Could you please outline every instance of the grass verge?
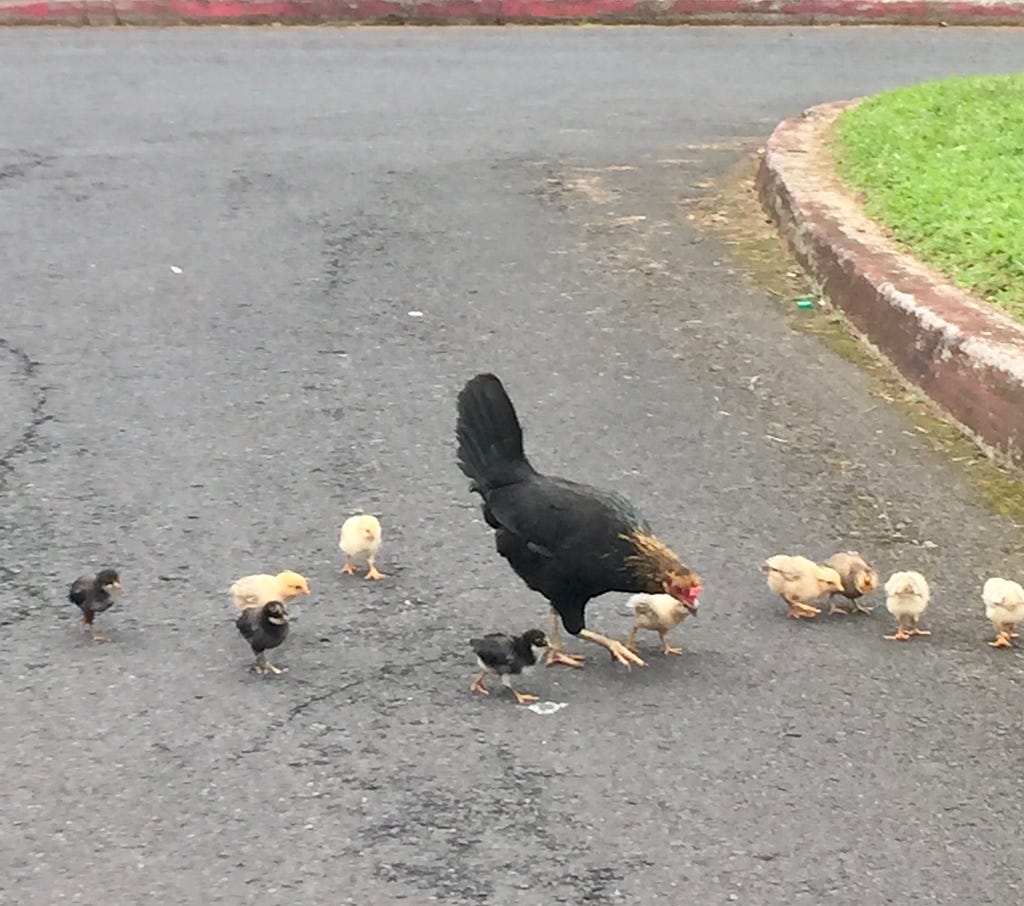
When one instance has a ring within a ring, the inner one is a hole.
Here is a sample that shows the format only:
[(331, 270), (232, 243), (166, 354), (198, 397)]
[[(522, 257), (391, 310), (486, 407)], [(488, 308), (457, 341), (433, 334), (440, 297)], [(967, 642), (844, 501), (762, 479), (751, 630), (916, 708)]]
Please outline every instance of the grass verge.
[(1024, 322), (1024, 162), (1024, 74), (1015, 75), (954, 78), (886, 92), (844, 112), (836, 124), (833, 147), (841, 177), (862, 196), (868, 215), (888, 228), (895, 239), (924, 262), (941, 271), (964, 288), (973, 291)]

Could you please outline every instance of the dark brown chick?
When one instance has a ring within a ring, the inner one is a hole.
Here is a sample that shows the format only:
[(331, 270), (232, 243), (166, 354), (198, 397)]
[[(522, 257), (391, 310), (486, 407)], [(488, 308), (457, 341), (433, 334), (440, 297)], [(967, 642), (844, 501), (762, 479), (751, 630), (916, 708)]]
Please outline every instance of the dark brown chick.
[[(829, 598), (830, 607), (829, 614), (872, 613), (872, 608), (857, 602), (861, 598), (869, 594), (878, 586), (879, 578), (877, 574), (856, 551), (848, 551), (834, 554), (823, 563), (834, 570), (841, 576), (843, 590), (839, 592), (831, 592)], [(850, 609), (838, 607), (834, 602), (834, 598), (837, 593), (851, 602)]]
[(284, 604), (279, 601), (271, 601), (260, 607), (246, 608), (237, 618), (236, 625), (241, 635), (248, 641), (256, 659), (250, 670), (260, 675), (279, 674), (285, 671), (276, 667), (267, 660), (265, 652), (281, 645), (287, 638), (289, 631), (289, 619)]
[(82, 626), (87, 631), (91, 631), (93, 641), (109, 641), (109, 638), (94, 627), (95, 616), (109, 609), (121, 592), (122, 588), (117, 570), (107, 568), (94, 574), (89, 573), (79, 576), (70, 587), (68, 595), (69, 601), (77, 606), (82, 612)]

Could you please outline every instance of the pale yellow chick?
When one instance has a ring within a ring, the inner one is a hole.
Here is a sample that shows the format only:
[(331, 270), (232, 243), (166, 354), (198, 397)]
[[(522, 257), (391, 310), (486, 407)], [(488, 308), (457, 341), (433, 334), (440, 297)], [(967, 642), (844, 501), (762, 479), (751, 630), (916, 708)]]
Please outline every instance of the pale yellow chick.
[(382, 546), (382, 532), (379, 520), (370, 514), (360, 514), (349, 517), (341, 526), (339, 545), (342, 552), (346, 554), (346, 561), (340, 572), (355, 575), (354, 559), (366, 560), (369, 568), (364, 579), (375, 580), (382, 579), (385, 575), (378, 571), (375, 565), (375, 557)]
[(875, 570), (871, 568), (857, 552), (853, 551), (838, 552), (825, 560), (823, 565), (832, 568), (839, 574), (843, 584), (843, 590), (838, 593), (849, 600), (851, 605), (849, 610), (837, 606), (833, 601), (836, 592), (830, 593), (830, 614), (872, 613), (872, 609), (858, 602), (860, 598), (871, 593), (878, 586), (879, 578)]
[(696, 615), (698, 603), (696, 600), (688, 607), (669, 594), (654, 594), (640, 593), (632, 596), (627, 602), (627, 606), (634, 614), (634, 625), (626, 642), (627, 647), (634, 651), (638, 651), (635, 640), (638, 630), (643, 629), (659, 632), (664, 655), (682, 655), (682, 648), (669, 646), (666, 635), (690, 615)]
[(275, 575), (259, 574), (245, 576), (235, 581), (228, 591), (232, 594), (235, 607), (239, 612), (251, 607), (262, 607), (271, 601), (279, 601), (285, 604), (296, 597), (309, 594), (308, 582), (303, 576), (295, 572), (286, 570)]
[(915, 571), (898, 571), (891, 575), (885, 586), (887, 596), (886, 607), (897, 619), (897, 630), (895, 634), (883, 637), (889, 640), (905, 641), (913, 636), (928, 636), (932, 632), (921, 630), (918, 626), (918, 620), (930, 603), (930, 591), (927, 581), (923, 575)]
[(988, 619), (996, 626), (997, 638), (988, 644), (993, 647), (1002, 648), (1011, 646), (1011, 639), (1020, 636), (1014, 629), (1024, 618), (1024, 588), (1015, 581), (994, 577), (987, 580), (984, 585), (982, 595)]
[(768, 587), (786, 602), (789, 616), (795, 619), (816, 617), (820, 612), (819, 608), (812, 606), (811, 602), (831, 592), (841, 593), (844, 589), (841, 578), (834, 568), (820, 565), (805, 557), (780, 554), (769, 558), (760, 565), (760, 569), (766, 576)]

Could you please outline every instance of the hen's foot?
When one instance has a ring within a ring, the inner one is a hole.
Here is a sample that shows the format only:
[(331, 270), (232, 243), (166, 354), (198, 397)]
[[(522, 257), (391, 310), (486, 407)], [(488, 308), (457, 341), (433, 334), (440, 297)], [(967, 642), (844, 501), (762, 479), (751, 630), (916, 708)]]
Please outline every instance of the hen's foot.
[(1011, 647), (1010, 637), (1006, 633), (1002, 633), (993, 641), (988, 643), (991, 647), (998, 648), (1002, 648)]
[(860, 604), (855, 604), (853, 607), (852, 613), (857, 613), (857, 612), (869, 615), (873, 614), (873, 608), (866, 605)]
[(911, 637), (909, 633), (902, 629), (900, 629), (895, 634), (883, 636), (887, 640), (906, 641)]
[(518, 703), (522, 704), (537, 701), (538, 697), (534, 695), (526, 693), (523, 693), (513, 689), (513, 693), (515, 696)]
[(352, 560), (347, 560), (341, 569), (341, 574), (351, 575), (355, 575), (356, 571), (354, 566), (351, 561)]
[(929, 636), (932, 634), (931, 631), (922, 630), (915, 625), (909, 631), (910, 636)]
[(575, 656), (571, 656), (560, 650), (553, 649), (549, 649), (547, 657), (546, 666), (551, 667), (559, 664), (575, 668), (582, 668), (585, 659), (582, 655)]
[(384, 578), (385, 574), (381, 573), (372, 563), (364, 578), (368, 580), (378, 580)]
[(470, 687), (470, 691), (479, 693), (485, 695), (489, 695), (489, 690), (483, 685), (483, 675), (481, 674), (475, 677)]

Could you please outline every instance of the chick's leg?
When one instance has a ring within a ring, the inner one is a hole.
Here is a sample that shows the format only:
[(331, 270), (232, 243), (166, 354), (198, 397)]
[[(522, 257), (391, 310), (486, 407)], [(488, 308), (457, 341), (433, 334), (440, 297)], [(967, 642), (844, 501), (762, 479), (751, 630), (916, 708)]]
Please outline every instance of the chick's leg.
[(908, 633), (912, 636), (930, 636), (932, 632), (920, 629), (918, 625), (918, 617), (912, 617), (911, 620), (912, 625)]
[(582, 655), (571, 656), (564, 653), (562, 640), (560, 632), (560, 616), (557, 611), (552, 608), (552, 628), (548, 636), (548, 652), (546, 664), (549, 667), (559, 664), (575, 668), (581, 668), (585, 659)]
[(636, 652), (638, 651), (638, 647), (636, 643), (636, 638), (639, 627), (635, 624), (632, 628), (625, 644), (630, 650)]
[(636, 654), (620, 642), (616, 640), (584, 628), (579, 632), (579, 637), (600, 645), (608, 650), (612, 657), (627, 668), (633, 665), (646, 666), (646, 662)]
[(351, 556), (347, 555), (345, 564), (341, 567), (341, 574), (354, 575), (356, 571)]
[(829, 609), (828, 614), (831, 615), (837, 614), (842, 615), (847, 615), (851, 613), (849, 609), (842, 607), (835, 603), (835, 599), (834, 595), (830, 595), (829, 600)]
[(476, 692), (485, 695), (489, 695), (489, 691), (486, 687), (483, 682), (484, 673), (481, 672), (475, 676), (470, 688), (470, 692)]
[(1005, 648), (1011, 646), (1011, 639), (1009, 634), (1003, 628), (999, 633), (994, 641), (988, 643), (991, 647), (998, 648)]
[(386, 575), (378, 571), (374, 562), (374, 558), (368, 558), (368, 563), (369, 569), (364, 578), (368, 580), (378, 580), (384, 578)]
[(820, 611), (816, 608), (785, 598), (788, 609), (788, 616), (795, 619), (808, 618), (815, 618)]
[(87, 616), (83, 616), (82, 621), (83, 630), (91, 633), (92, 639), (97, 642), (107, 642), (111, 640), (93, 623), (93, 617)]
[(662, 642), (663, 652), (666, 656), (671, 655), (682, 655), (683, 651), (681, 647), (674, 647), (670, 646), (666, 637), (666, 633), (660, 632), (659, 634)]
[(904, 616), (897, 616), (897, 630), (895, 634), (883, 636), (887, 640), (891, 640), (904, 641), (910, 638), (910, 634), (904, 629)]
[(277, 667), (270, 663), (266, 656), (265, 652), (260, 652), (257, 656), (256, 661), (251, 669), (255, 672), (262, 675), (267, 675), (271, 674), (278, 675), (286, 671)]
[(522, 704), (537, 701), (538, 697), (534, 695), (520, 692), (512, 687), (510, 675), (504, 674), (501, 680), (503, 685), (511, 691), (516, 698), (518, 703)]

